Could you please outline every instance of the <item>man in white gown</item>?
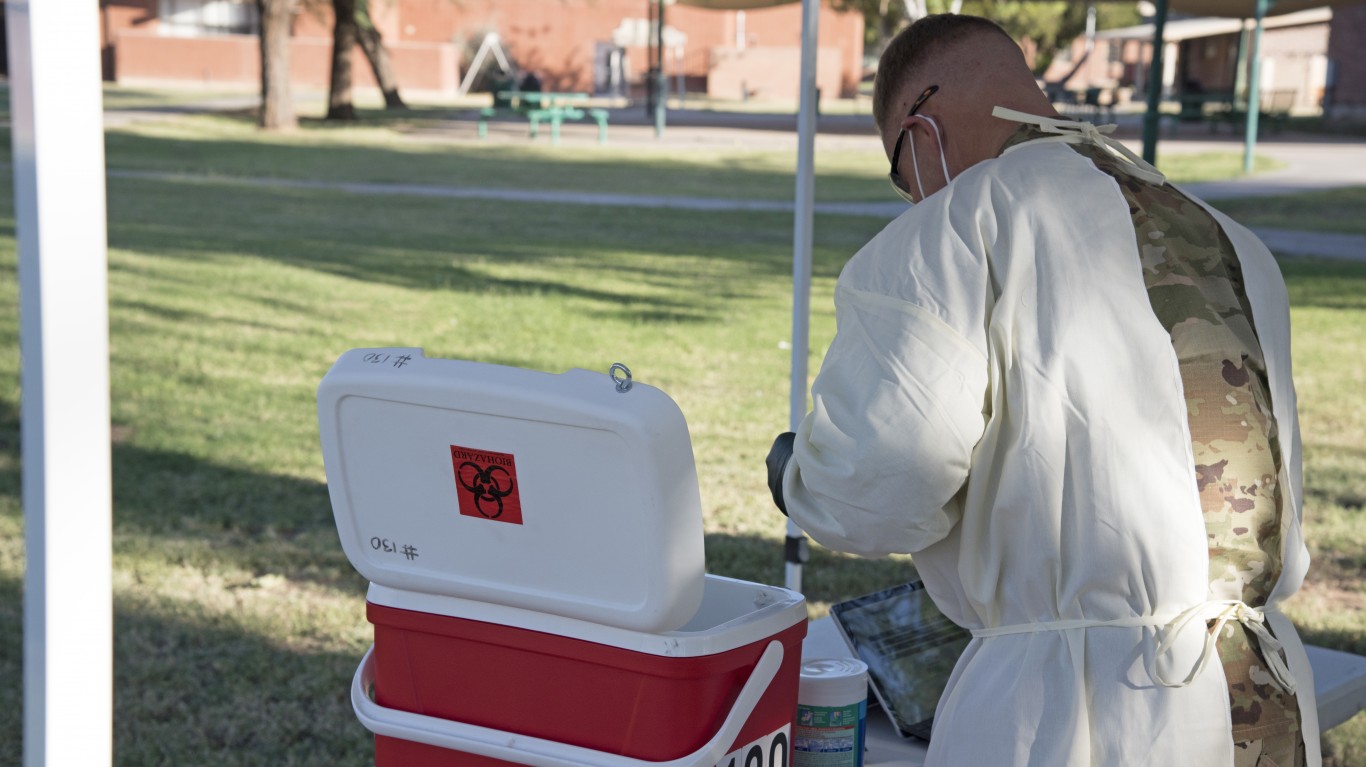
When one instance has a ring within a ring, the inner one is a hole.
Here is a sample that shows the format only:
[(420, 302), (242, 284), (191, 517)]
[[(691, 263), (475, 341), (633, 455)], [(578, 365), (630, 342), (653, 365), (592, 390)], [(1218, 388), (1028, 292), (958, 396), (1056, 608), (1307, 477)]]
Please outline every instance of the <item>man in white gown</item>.
[(774, 501), (820, 544), (868, 556), (908, 552), (942, 612), (975, 633), (938, 706), (929, 765), (1318, 765), (1320, 761), (1312, 680), (1302, 644), (1277, 605), (1297, 590), (1309, 563), (1301, 528), (1300, 443), (1290, 365), (1287, 294), (1268, 250), (1247, 230), (1166, 183), (1161, 174), (1089, 124), (1062, 119), (1039, 90), (1016, 44), (991, 21), (947, 14), (925, 18), (902, 33), (882, 57), (873, 105), (898, 192), (914, 205), (848, 261), (835, 293), (838, 330), (812, 389), (813, 409), (796, 432), (779, 436), (768, 460)]

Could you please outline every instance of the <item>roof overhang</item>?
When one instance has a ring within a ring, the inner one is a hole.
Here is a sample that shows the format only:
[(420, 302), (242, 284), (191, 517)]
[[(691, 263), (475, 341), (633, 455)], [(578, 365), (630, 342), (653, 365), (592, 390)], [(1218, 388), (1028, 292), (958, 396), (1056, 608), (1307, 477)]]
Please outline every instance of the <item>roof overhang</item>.
[[(1213, 16), (1240, 19), (1256, 17), (1256, 0), (1169, 0), (1169, 9), (1174, 12), (1196, 16)], [(1265, 14), (1267, 19), (1330, 5), (1346, 4), (1354, 0), (1344, 0), (1325, 2), (1325, 0), (1272, 0)]]
[[(1237, 33), (1244, 27), (1244, 20), (1240, 18), (1216, 17), (1203, 17), (1184, 19), (1170, 20), (1165, 24), (1163, 36), (1167, 43)], [(1332, 10), (1326, 6), (1267, 18), (1263, 25), (1265, 29), (1269, 29), (1331, 22)], [(1154, 28), (1152, 24), (1142, 24), (1134, 26), (1101, 31), (1096, 33), (1096, 40), (1153, 40)], [(1186, 0), (1196, 2), (1216, 2), (1220, 0)]]
[[(1169, 0), (1169, 7), (1172, 12), (1197, 16), (1212, 16), (1238, 19), (1255, 17), (1256, 0)], [(721, 10), (740, 10), (764, 8), (792, 3), (800, 0), (665, 0), (666, 3), (684, 5)], [(1324, 0), (1273, 0), (1266, 14), (1268, 18), (1324, 7)], [(1334, 4), (1343, 4), (1354, 0), (1345, 0)], [(1084, 2), (1088, 0), (1071, 0), (1075, 2)]]
[(746, 10), (763, 8), (800, 2), (800, 0), (666, 0), (667, 3), (720, 10)]

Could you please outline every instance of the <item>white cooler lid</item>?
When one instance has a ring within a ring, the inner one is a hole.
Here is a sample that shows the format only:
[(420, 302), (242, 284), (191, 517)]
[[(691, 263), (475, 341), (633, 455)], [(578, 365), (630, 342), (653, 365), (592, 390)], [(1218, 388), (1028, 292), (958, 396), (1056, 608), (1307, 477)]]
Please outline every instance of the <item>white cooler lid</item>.
[(672, 631), (689, 621), (702, 601), (704, 572), (702, 520), (695, 468), (686, 422), (676, 403), (658, 389), (635, 382), (622, 392), (612, 376), (576, 369), (557, 375), (481, 363), (426, 358), (419, 348), (353, 349), (340, 357), (318, 389), (319, 426), (330, 495), (342, 547), (355, 568), (371, 582), (392, 588), (499, 604), (644, 632)]

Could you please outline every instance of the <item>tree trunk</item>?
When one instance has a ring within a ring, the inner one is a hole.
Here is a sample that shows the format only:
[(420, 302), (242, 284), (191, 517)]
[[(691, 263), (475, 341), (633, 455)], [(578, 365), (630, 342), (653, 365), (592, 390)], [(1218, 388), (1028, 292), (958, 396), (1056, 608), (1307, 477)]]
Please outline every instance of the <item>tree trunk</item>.
[(265, 130), (289, 130), (297, 127), (297, 118), (295, 114), (290, 83), (290, 28), (297, 0), (257, 0), (260, 19), (261, 91), (261, 106), (258, 125)]
[(334, 29), (328, 106), (326, 120), (354, 120), (356, 115), (352, 99), (352, 56), (357, 40), (356, 0), (332, 0), (334, 15)]
[(380, 33), (370, 20), (368, 14), (362, 13), (357, 15), (357, 25), (360, 44), (365, 54), (375, 78), (384, 96), (386, 109), (402, 109), (406, 106), (399, 93), (397, 81), (391, 65), (387, 49), (384, 45)]

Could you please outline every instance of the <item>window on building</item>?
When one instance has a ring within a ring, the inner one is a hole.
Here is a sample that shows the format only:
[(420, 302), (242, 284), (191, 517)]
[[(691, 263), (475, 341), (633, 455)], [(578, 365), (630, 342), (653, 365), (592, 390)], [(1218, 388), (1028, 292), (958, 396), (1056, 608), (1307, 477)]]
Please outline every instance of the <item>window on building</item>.
[(233, 34), (256, 34), (259, 29), (259, 18), (257, 4), (250, 0), (158, 0), (159, 30), (163, 35), (188, 37)]

